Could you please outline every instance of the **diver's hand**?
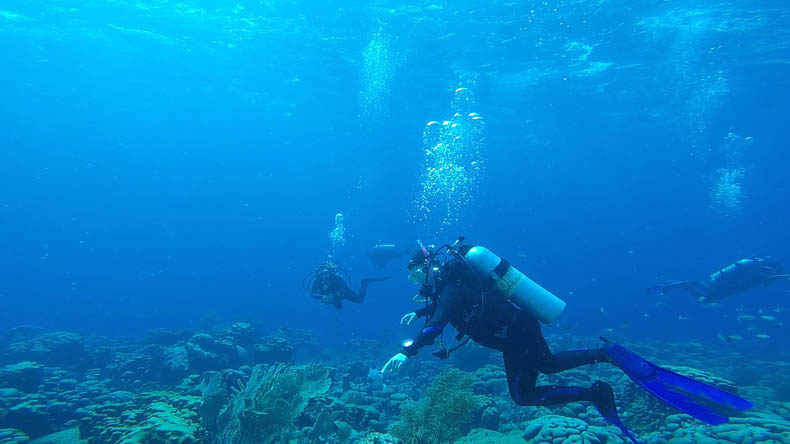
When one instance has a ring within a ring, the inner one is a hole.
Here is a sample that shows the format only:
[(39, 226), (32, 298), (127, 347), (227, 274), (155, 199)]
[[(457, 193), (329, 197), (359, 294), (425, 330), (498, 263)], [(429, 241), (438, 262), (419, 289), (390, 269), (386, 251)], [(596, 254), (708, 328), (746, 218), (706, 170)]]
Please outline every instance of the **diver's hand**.
[(390, 358), (380, 371), (380, 374), (384, 374), (388, 372), (392, 372), (400, 368), (403, 363), (407, 358), (403, 353), (398, 353), (391, 358)]
[(402, 325), (410, 325), (410, 324), (417, 316), (416, 312), (410, 312), (405, 315), (401, 318), (400, 323)]

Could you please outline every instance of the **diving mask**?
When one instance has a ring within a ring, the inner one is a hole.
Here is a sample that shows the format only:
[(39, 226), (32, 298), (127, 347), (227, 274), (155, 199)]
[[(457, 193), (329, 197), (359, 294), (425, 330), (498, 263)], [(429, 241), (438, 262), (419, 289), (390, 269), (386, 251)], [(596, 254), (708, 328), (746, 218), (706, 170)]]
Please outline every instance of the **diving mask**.
[(409, 268), (409, 273), (408, 277), (409, 281), (417, 285), (422, 285), (426, 280), (426, 274), (424, 271), (422, 266), (416, 265)]

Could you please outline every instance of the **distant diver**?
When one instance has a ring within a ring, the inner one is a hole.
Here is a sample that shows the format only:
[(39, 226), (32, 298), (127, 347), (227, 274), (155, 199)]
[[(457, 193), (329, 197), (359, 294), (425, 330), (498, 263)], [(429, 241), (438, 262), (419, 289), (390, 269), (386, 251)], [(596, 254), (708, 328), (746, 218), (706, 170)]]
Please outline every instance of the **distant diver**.
[(360, 303), (364, 302), (368, 285), (371, 283), (390, 279), (390, 277), (386, 277), (362, 279), (359, 290), (355, 293), (350, 287), (350, 279), (346, 271), (341, 268), (331, 261), (328, 261), (316, 267), (318, 268), (306, 276), (303, 282), (303, 286), (311, 295), (315, 299), (319, 299), (322, 303), (334, 305), (338, 309), (342, 308), (344, 299), (356, 303)]
[(393, 261), (404, 257), (411, 253), (411, 249), (405, 248), (399, 248), (393, 244), (377, 244), (366, 252), (368, 257), (373, 264), (379, 267), (383, 267)]
[(727, 392), (654, 365), (618, 344), (608, 343), (597, 349), (574, 350), (552, 353), (542, 333), (539, 321), (551, 323), (564, 311), (565, 303), (485, 247), (463, 245), (463, 236), (454, 243), (435, 249), (421, 245), (408, 264), (409, 280), (421, 286), (420, 293), (426, 300), (426, 309), (420, 313), (411, 313), (401, 321), (410, 321), (423, 313), (427, 318), (426, 323), (415, 338), (403, 341), (401, 352), (390, 358), (379, 372), (387, 373), (400, 367), (407, 358), (416, 355), (420, 348), (434, 343), (449, 323), (460, 333), (455, 337), (460, 343), (447, 350), (440, 338), (440, 348), (432, 354), (442, 359), (471, 339), (483, 346), (502, 352), (509, 391), (514, 403), (524, 406), (544, 406), (581, 401), (591, 402), (608, 422), (616, 426), (633, 442), (638, 442), (618, 417), (613, 389), (607, 382), (597, 381), (588, 387), (549, 385), (537, 386), (538, 374), (555, 374), (587, 364), (608, 363), (618, 366), (636, 383), (664, 402), (708, 424), (721, 424), (727, 422), (729, 416), (752, 407), (750, 402)]
[(766, 258), (755, 257), (750, 259), (742, 259), (715, 272), (707, 280), (669, 281), (657, 286), (647, 289), (648, 294), (661, 294), (673, 289), (681, 289), (685, 290), (702, 302), (716, 302), (737, 294), (745, 292), (761, 285), (767, 286), (777, 280), (790, 278), (790, 274), (784, 274), (782, 265), (776, 261)]

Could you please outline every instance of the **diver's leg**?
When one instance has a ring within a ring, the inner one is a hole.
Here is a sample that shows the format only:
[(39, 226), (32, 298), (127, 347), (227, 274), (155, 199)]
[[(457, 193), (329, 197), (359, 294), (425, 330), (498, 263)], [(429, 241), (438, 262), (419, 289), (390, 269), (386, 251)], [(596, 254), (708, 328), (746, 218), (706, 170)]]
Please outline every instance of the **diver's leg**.
[(611, 362), (611, 359), (604, 349), (592, 349), (572, 350), (551, 354), (539, 362), (538, 365), (540, 372), (547, 374), (557, 373), (585, 365), (595, 364), (603, 362)]
[(506, 350), (503, 354), (509, 390), (511, 397), (517, 405), (528, 406), (544, 406), (577, 401), (586, 401), (593, 402), (597, 397), (598, 389), (593, 387), (589, 388), (553, 385), (545, 386), (536, 386), (539, 371), (535, 361), (531, 359), (530, 352), (521, 352)]
[(355, 293), (349, 290), (349, 293), (351, 293), (353, 298), (346, 298), (354, 302), (361, 303), (364, 301), (366, 294), (367, 288), (370, 283), (386, 280), (390, 279), (392, 277), (380, 277), (378, 278), (370, 278), (362, 279), (360, 285), (359, 292)]
[(536, 387), (538, 372), (553, 373), (591, 363), (601, 356), (586, 350), (577, 352), (566, 352), (556, 355), (552, 354), (542, 333), (540, 325), (534, 318), (520, 317), (512, 326), (517, 328), (511, 331), (510, 340), (503, 351), (503, 355), (510, 394), (516, 403), (520, 405), (549, 405), (574, 401), (593, 401), (593, 389), (576, 387), (552, 386), (544, 386)]
[(513, 338), (514, 342), (510, 346), (515, 350), (520, 349), (527, 350), (529, 360), (535, 363), (535, 367), (543, 374), (553, 374), (581, 366), (611, 361), (610, 357), (603, 348), (574, 350), (565, 351), (553, 354), (550, 349), (542, 333), (539, 323), (533, 319), (520, 321), (521, 330)]
[(523, 406), (547, 406), (571, 402), (584, 401), (591, 402), (601, 414), (606, 421), (618, 427), (632, 442), (637, 443), (636, 439), (622, 422), (617, 414), (614, 393), (610, 385), (601, 381), (597, 381), (589, 388), (573, 386), (561, 386), (557, 385), (541, 386), (536, 386), (538, 371), (534, 361), (530, 360), (530, 353), (524, 350), (512, 351), (506, 349), (503, 353), (509, 390), (511, 397), (516, 404)]
[(673, 289), (685, 289), (690, 290), (690, 286), (696, 281), (669, 281), (653, 287), (647, 289), (647, 293), (652, 294), (661, 294)]
[(365, 293), (361, 289), (360, 293), (355, 292), (346, 286), (342, 294), (342, 298), (356, 303), (361, 303), (364, 301)]

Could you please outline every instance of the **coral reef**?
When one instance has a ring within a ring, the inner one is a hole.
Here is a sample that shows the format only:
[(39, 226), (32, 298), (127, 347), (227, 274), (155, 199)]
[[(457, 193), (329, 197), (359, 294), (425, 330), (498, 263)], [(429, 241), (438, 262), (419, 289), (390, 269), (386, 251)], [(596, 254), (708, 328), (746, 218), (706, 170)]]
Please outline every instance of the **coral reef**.
[(266, 367), (258, 365), (254, 368), (248, 381), (244, 384), (239, 380), (237, 389), (227, 405), (221, 409), (215, 421), (218, 439), (222, 442), (232, 444), (285, 442), (295, 434), (294, 420), (303, 412), (309, 400), (328, 391), (331, 382), (328, 370), (321, 365), (311, 365), (291, 368), (281, 365)]
[(570, 417), (554, 415), (546, 415), (529, 422), (523, 434), (523, 439), (536, 443), (550, 442), (560, 444), (569, 444), (575, 442), (583, 442), (593, 444), (625, 442), (613, 428), (592, 426), (582, 420)]
[(77, 364), (87, 359), (81, 336), (74, 333), (64, 332), (54, 332), (52, 333), (45, 333), (22, 339), (16, 342), (11, 342), (6, 346), (1, 358), (2, 362), (13, 363), (28, 360), (47, 365), (60, 365)]
[(88, 443), (123, 442), (156, 442), (192, 443), (205, 442), (207, 438), (206, 431), (201, 422), (197, 408), (202, 400), (198, 397), (181, 395), (170, 392), (146, 392), (129, 399), (125, 396), (115, 399), (111, 398), (100, 404), (87, 407), (84, 411), (85, 415), (80, 421), (80, 435), (88, 438)]
[(264, 364), (283, 363), (293, 363), (294, 348), (290, 345), (286, 339), (278, 336), (270, 336), (262, 339), (261, 343), (255, 344), (254, 351), (254, 359), (256, 363)]
[[(398, 374), (382, 378), (377, 369), (383, 360), (380, 343), (354, 339), (338, 350), (320, 346), (310, 331), (280, 330), (266, 334), (249, 323), (228, 323), (197, 332), (157, 330), (138, 340), (87, 337), (26, 326), (0, 334), (0, 347), (4, 352), (0, 366), (0, 444), (29, 442), (42, 443), (86, 442), (195, 443), (406, 443), (625, 442), (619, 430), (606, 424), (590, 403), (578, 402), (548, 407), (519, 407), (510, 400), (501, 359), (476, 346), (446, 362), (422, 355), (409, 360)], [(540, 377), (539, 383), (587, 386), (597, 378), (613, 385), (623, 420), (644, 443), (790, 443), (789, 354), (778, 351), (774, 362), (750, 358), (744, 350), (718, 349), (691, 342), (634, 345), (638, 352), (676, 371), (739, 394), (754, 402), (755, 409), (720, 426), (707, 426), (662, 404), (628, 379), (616, 366), (602, 364)], [(551, 335), (558, 349), (590, 345), (565, 333)], [(675, 362), (683, 355), (683, 366), (670, 367), (664, 364)], [(459, 363), (475, 372), (468, 373), (453, 367)], [(307, 358), (312, 364), (294, 365)]]
[(389, 433), (408, 444), (435, 443), (449, 443), (462, 436), (462, 427), (468, 423), (471, 412), (483, 403), (481, 397), (473, 394), (474, 375), (454, 368), (449, 368), (437, 377), (420, 400), (404, 403), (401, 407), (401, 419), (389, 428)]
[(24, 361), (19, 363), (11, 365), (6, 365), (5, 368), (0, 369), (0, 386), (12, 388), (27, 392), (33, 391), (40, 383), (43, 377), (44, 371), (44, 367), (37, 363), (29, 361)]
[(5, 428), (0, 428), (0, 443), (7, 444), (20, 443), (24, 443), (30, 441), (30, 437), (24, 433), (20, 431), (15, 429)]
[(716, 426), (709, 426), (701, 424), (690, 417), (682, 414), (672, 415), (667, 418), (665, 423), (658, 431), (645, 434), (642, 441), (649, 444), (656, 444), (668, 442), (680, 444), (685, 443), (745, 443), (762, 444), (790, 442), (790, 422), (785, 418), (758, 413), (747, 417), (739, 418), (731, 418), (729, 423)]
[(511, 432), (507, 434), (488, 429), (473, 429), (469, 434), (455, 441), (456, 444), (479, 444), (483, 443), (488, 444), (524, 444), (525, 440), (521, 432), (517, 431)]

